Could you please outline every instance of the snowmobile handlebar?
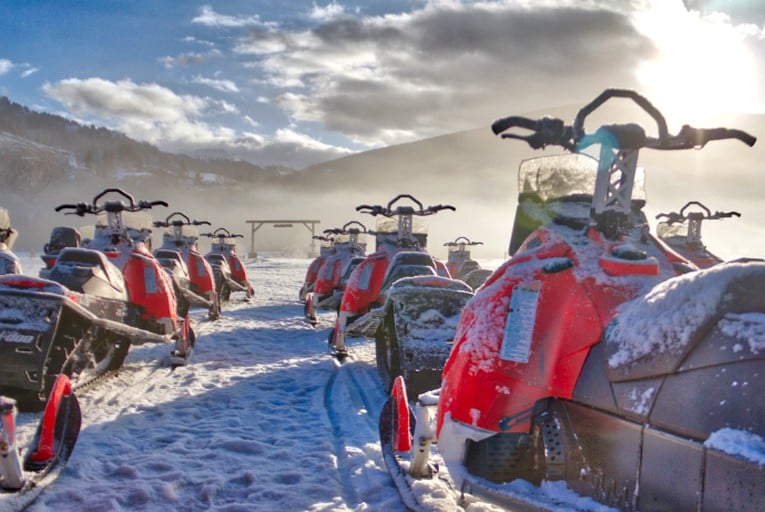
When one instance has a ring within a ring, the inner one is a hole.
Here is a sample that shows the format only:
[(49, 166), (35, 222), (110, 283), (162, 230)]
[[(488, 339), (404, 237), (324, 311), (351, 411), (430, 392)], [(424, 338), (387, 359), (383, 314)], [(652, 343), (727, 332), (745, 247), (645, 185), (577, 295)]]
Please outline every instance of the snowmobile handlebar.
[[(455, 207), (451, 205), (432, 205), (424, 208), (421, 202), (409, 194), (401, 194), (390, 200), (387, 206), (373, 205), (360, 205), (356, 207), (356, 210), (363, 213), (368, 213), (374, 216), (381, 215), (388, 217), (392, 217), (398, 215), (412, 215), (425, 216), (434, 214), (440, 211), (448, 209), (452, 211), (456, 211)], [(411, 206), (402, 205), (394, 207), (395, 203), (402, 199), (409, 199), (417, 205), (418, 210)]]
[(442, 245), (449, 247), (459, 246), (461, 245), (468, 246), (479, 245), (483, 245), (483, 242), (477, 241), (472, 241), (468, 238), (464, 236), (459, 236), (454, 241), (446, 242)]
[[(344, 232), (351, 233), (351, 232), (356, 233), (366, 233), (367, 229), (365, 225), (358, 221), (350, 221), (344, 224), (342, 228)], [(351, 227), (356, 226), (358, 227)]]
[[(704, 205), (697, 201), (690, 201), (681, 208), (679, 212), (662, 213), (656, 214), (656, 219), (667, 218), (665, 222), (669, 225), (676, 223), (681, 223), (687, 220), (716, 220), (724, 218), (737, 217), (741, 216), (740, 212), (732, 211), (726, 212), (716, 211), (713, 213)], [(686, 213), (686, 209), (694, 205), (704, 211), (702, 212), (694, 212)]]
[[(211, 225), (211, 223), (207, 221), (203, 221), (191, 220), (188, 216), (181, 212), (174, 212), (166, 217), (165, 221), (156, 221), (153, 223), (154, 227), (163, 227), (178, 226), (191, 225), (195, 226), (204, 225)], [(178, 219), (173, 219), (173, 217), (182, 217)]]
[[(93, 198), (92, 203), (81, 202), (74, 204), (64, 204), (57, 206), (54, 210), (57, 212), (64, 210), (75, 210), (71, 212), (66, 213), (81, 216), (87, 214), (99, 214), (103, 212), (135, 212), (150, 209), (154, 206), (162, 206), (167, 207), (168, 203), (160, 200), (154, 201), (139, 200), (137, 203), (132, 195), (119, 188), (107, 188)], [(108, 193), (113, 193), (121, 195), (128, 201), (127, 204), (121, 200), (105, 201), (99, 205), (99, 201)]]
[(235, 234), (230, 232), (225, 228), (221, 227), (222, 228), (218, 228), (211, 233), (204, 233), (200, 235), (203, 236), (213, 238), (243, 238), (243, 235), (239, 234)]
[[(559, 118), (544, 117), (536, 120), (520, 116), (511, 116), (497, 120), (492, 125), (492, 131), (503, 138), (518, 139), (526, 142), (534, 149), (544, 148), (549, 145), (558, 145), (569, 151), (578, 151), (595, 144), (606, 144), (617, 149), (635, 149), (646, 148), (666, 150), (701, 148), (708, 142), (716, 140), (736, 139), (750, 146), (755, 144), (757, 138), (741, 130), (724, 128), (700, 129), (685, 124), (676, 135), (669, 134), (664, 116), (646, 98), (634, 91), (625, 89), (607, 89), (578, 112), (573, 125), (567, 125)], [(631, 99), (644, 111), (657, 122), (658, 137), (648, 137), (641, 126), (636, 123), (604, 125), (592, 133), (585, 133), (584, 126), (585, 118), (612, 97), (617, 97)], [(513, 128), (529, 130), (531, 134), (503, 133)]]

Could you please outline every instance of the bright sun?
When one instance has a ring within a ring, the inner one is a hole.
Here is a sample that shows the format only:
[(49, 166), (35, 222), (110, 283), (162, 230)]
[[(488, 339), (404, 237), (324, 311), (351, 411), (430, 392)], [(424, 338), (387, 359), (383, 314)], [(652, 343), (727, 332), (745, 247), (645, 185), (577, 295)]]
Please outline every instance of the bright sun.
[(703, 19), (696, 13), (686, 11), (680, 2), (661, 2), (654, 2), (654, 8), (636, 18), (638, 28), (655, 41), (660, 53), (655, 60), (645, 63), (636, 73), (648, 97), (670, 118), (680, 118), (685, 123), (701, 125), (722, 113), (762, 112), (762, 104), (758, 90), (757, 63), (743, 43), (744, 34), (741, 28), (732, 27), (725, 18)]

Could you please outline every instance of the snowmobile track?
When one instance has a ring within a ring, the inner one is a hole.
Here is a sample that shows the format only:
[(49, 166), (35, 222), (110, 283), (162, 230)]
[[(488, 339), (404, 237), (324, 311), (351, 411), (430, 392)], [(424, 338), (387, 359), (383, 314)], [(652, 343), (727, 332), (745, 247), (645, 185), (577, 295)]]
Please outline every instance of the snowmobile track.
[(332, 427), (332, 432), (334, 436), (334, 446), (337, 462), (337, 467), (339, 474), (339, 480), (341, 484), (344, 501), (354, 507), (359, 503), (358, 495), (354, 487), (352, 486), (348, 477), (351, 473), (351, 467), (346, 464), (345, 450), (346, 446), (343, 441), (344, 431), (342, 422), (343, 416), (334, 408), (333, 401), (334, 389), (340, 369), (340, 365), (333, 359), (335, 366), (326, 384), (324, 396), (324, 403), (326, 411)]

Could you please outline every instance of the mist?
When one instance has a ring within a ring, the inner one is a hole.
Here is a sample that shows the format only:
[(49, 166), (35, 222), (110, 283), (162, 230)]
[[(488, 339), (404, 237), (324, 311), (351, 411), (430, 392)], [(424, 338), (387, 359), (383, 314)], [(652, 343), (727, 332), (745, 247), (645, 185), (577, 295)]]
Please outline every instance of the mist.
[[(36, 191), (30, 198), (0, 191), (0, 204), (9, 210), (13, 226), (20, 232), (16, 245), (17, 250), (40, 251), (54, 225), (90, 225), (94, 220), (54, 212), (55, 205), (88, 201), (106, 187), (121, 186), (137, 199), (168, 201), (169, 208), (158, 207), (149, 212), (157, 221), (178, 210), (193, 219), (210, 221), (209, 231), (222, 226), (244, 237), (238, 240), (241, 254), (250, 253), (251, 227), (246, 220), (317, 220), (316, 235), (355, 220), (374, 230), (375, 218), (355, 211), (358, 204), (385, 205), (398, 194), (412, 194), (425, 205), (452, 204), (457, 211), (447, 211), (425, 218), (429, 226), (428, 249), (436, 256), (446, 258), (444, 243), (461, 236), (484, 243), (471, 249), (475, 258), (500, 259), (505, 258), (516, 206), (518, 165), (522, 159), (560, 152), (554, 148), (535, 152), (520, 142), (499, 139), (486, 127), (370, 151), (319, 164), (289, 175), (276, 185), (235, 184), (201, 185), (182, 182), (163, 182), (146, 175), (115, 183), (91, 178)], [(712, 210), (739, 211), (743, 217), (703, 223), (702, 238), (711, 251), (726, 259), (765, 256), (765, 239), (762, 235), (761, 219), (765, 217), (765, 204), (761, 201), (762, 185), (763, 140), (752, 149), (737, 141), (718, 141), (700, 150), (668, 151), (643, 150), (638, 164), (646, 169), (647, 206), (644, 211), (655, 233), (656, 213), (676, 211), (690, 200), (700, 201)], [(309, 258), (311, 231), (298, 222), (290, 228), (275, 228), (267, 223), (255, 233), (254, 251)], [(720, 126), (743, 129), (758, 137), (765, 132), (765, 116), (752, 115), (718, 120)], [(571, 120), (577, 108), (567, 106), (544, 113)], [(210, 239), (200, 238), (200, 250), (207, 251)], [(161, 241), (161, 230), (154, 230), (155, 248)], [(596, 118), (588, 129), (593, 130), (601, 121)], [(673, 134), (679, 128), (669, 125)]]

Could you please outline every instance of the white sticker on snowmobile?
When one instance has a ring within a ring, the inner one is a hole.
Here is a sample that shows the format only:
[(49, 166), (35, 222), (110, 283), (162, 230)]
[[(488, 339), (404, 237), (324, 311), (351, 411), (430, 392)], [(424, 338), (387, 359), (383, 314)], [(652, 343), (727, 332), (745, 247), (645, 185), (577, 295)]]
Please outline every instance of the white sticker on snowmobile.
[(366, 290), (369, 288), (373, 266), (372, 264), (368, 264), (362, 268), (362, 272), (360, 278), (359, 277), (358, 289), (362, 290)]
[(154, 268), (150, 266), (144, 266), (144, 273), (145, 289), (146, 293), (157, 293), (157, 288), (156, 278)]
[(513, 289), (504, 332), (504, 336), (500, 350), (500, 359), (522, 363), (527, 363), (529, 360), (541, 284), (536, 281), (528, 284), (518, 286)]

